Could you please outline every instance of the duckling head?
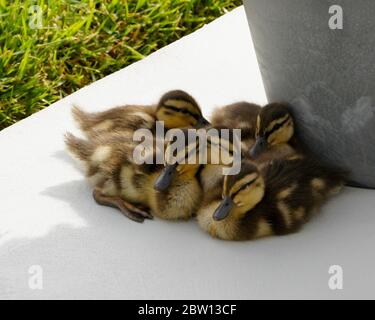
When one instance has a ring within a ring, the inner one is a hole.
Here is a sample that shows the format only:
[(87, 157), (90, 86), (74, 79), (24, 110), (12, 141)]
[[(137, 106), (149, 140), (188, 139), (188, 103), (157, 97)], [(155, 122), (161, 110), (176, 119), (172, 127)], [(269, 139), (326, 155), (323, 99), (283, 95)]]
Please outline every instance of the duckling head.
[(197, 140), (189, 140), (189, 130), (185, 129), (183, 130), (173, 129), (181, 135), (173, 136), (181, 139), (174, 139), (167, 145), (164, 156), (164, 167), (154, 184), (154, 189), (160, 192), (165, 192), (170, 186), (173, 180), (177, 177), (187, 180), (194, 179), (200, 167), (199, 156), (199, 152), (196, 147), (200, 145)]
[(287, 105), (280, 103), (272, 103), (262, 108), (257, 118), (256, 133), (256, 141), (250, 151), (251, 158), (255, 158), (266, 149), (271, 146), (288, 143), (294, 134), (294, 121)]
[(180, 90), (175, 90), (166, 93), (160, 100), (156, 110), (156, 116), (159, 121), (163, 121), (166, 128), (169, 129), (173, 128), (196, 127), (204, 127), (210, 123), (203, 117), (202, 112), (198, 104), (192, 96), (185, 92)]
[(186, 164), (175, 163), (171, 164), (165, 164), (164, 168), (156, 180), (154, 185), (154, 189), (160, 192), (163, 192), (167, 191), (176, 177), (186, 181), (193, 180), (195, 179), (200, 166), (199, 164), (191, 165), (193, 164)]
[(220, 132), (214, 131), (218, 134), (213, 134), (211, 131), (212, 128), (202, 128), (198, 130), (197, 129), (173, 129), (168, 131), (167, 136), (170, 132), (174, 139), (166, 138), (169, 142), (164, 153), (164, 168), (154, 184), (155, 189), (162, 192), (167, 190), (176, 176), (185, 181), (196, 179), (196, 175), (202, 166), (209, 165), (231, 166), (234, 160), (234, 155), (239, 154), (234, 152), (234, 146), (232, 141), (227, 137), (221, 136)]
[(257, 168), (249, 162), (243, 162), (241, 166), (241, 170), (238, 175), (230, 176), (232, 175), (225, 176), (223, 184), (223, 199), (220, 205), (215, 211), (212, 218), (217, 221), (223, 220), (230, 215), (239, 218), (255, 207), (263, 198), (265, 193), (265, 183)]

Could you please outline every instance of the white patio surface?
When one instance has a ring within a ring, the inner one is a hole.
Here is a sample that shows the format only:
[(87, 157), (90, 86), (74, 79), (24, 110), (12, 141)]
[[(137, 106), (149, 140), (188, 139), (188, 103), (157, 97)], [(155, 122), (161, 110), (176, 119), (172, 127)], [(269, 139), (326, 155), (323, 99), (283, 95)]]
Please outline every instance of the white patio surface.
[[(158, 51), (145, 59), (88, 86), (42, 111), (0, 132), (0, 299), (78, 299), (251, 299), (274, 298), (375, 298), (375, 231), (375, 191), (349, 188), (326, 205), (317, 217), (310, 222), (300, 233), (284, 237), (275, 237), (253, 242), (226, 242), (213, 239), (199, 229), (195, 221), (173, 223), (155, 219), (139, 225), (125, 218), (115, 209), (98, 206), (92, 198), (89, 184), (64, 150), (63, 135), (66, 131), (76, 131), (70, 113), (71, 103), (76, 103), (88, 110), (103, 110), (117, 105), (153, 103), (167, 90), (179, 88), (190, 92), (200, 103), (206, 116), (217, 106), (242, 100), (265, 104), (266, 99), (244, 11), (242, 6), (198, 31)], [(331, 265), (340, 265), (344, 271), (344, 290), (333, 291), (328, 288), (328, 270)], [(42, 266), (43, 273), (43, 290), (29, 289), (29, 268), (34, 265)]]

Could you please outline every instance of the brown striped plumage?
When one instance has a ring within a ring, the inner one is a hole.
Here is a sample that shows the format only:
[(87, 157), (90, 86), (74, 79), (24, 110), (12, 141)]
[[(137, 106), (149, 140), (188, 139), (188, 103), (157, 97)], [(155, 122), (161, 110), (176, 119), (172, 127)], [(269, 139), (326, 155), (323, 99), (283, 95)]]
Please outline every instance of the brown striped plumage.
[[(199, 202), (201, 192), (194, 192), (199, 185), (195, 179), (189, 179), (190, 169), (178, 176), (172, 183), (171, 189), (161, 193), (154, 190), (153, 186), (163, 167), (162, 165), (147, 164), (139, 165), (134, 162), (133, 153), (139, 142), (133, 142), (133, 134), (138, 128), (151, 129), (154, 134), (156, 120), (165, 122), (166, 129), (179, 126), (186, 127), (195, 126), (199, 127), (207, 124), (196, 101), (188, 94), (180, 90), (174, 90), (163, 95), (156, 107), (138, 106), (129, 106), (113, 108), (107, 111), (96, 113), (86, 113), (78, 108), (73, 108), (73, 114), (81, 129), (86, 135), (88, 139), (80, 139), (69, 133), (66, 136), (65, 142), (69, 150), (75, 157), (83, 163), (86, 169), (86, 176), (91, 180), (94, 187), (93, 197), (99, 204), (117, 207), (127, 216), (133, 220), (141, 222), (146, 218), (152, 217), (149, 211), (156, 216), (166, 219), (189, 218)], [(182, 195), (189, 195), (185, 202)], [(156, 153), (154, 151), (149, 157), (155, 157)]]
[[(223, 180), (223, 186), (214, 194), (207, 196), (198, 212), (198, 222), (200, 226), (214, 237), (226, 240), (248, 240), (273, 235), (281, 235), (296, 232), (310, 218), (313, 211), (318, 208), (331, 196), (340, 190), (345, 180), (346, 174), (338, 169), (325, 167), (314, 160), (306, 158), (302, 159), (290, 160), (281, 159), (270, 162), (259, 169), (249, 160), (243, 160), (241, 171), (237, 176), (226, 176)], [(224, 214), (226, 207), (230, 209)]]
[(165, 93), (156, 105), (143, 106), (139, 105), (130, 105), (115, 107), (105, 111), (89, 113), (84, 111), (75, 105), (72, 109), (73, 117), (80, 128), (87, 136), (91, 136), (112, 131), (120, 131), (132, 133), (138, 129), (149, 129), (154, 130), (156, 121), (163, 121), (166, 129), (182, 127), (186, 127), (203, 126), (207, 123), (202, 114), (200, 107), (193, 97), (187, 93), (181, 90), (175, 90)]
[[(94, 187), (94, 195), (100, 204), (118, 206), (128, 217), (141, 223), (144, 218), (152, 218), (148, 213), (163, 219), (189, 219), (196, 210), (202, 194), (199, 183), (194, 178), (198, 169), (190, 168), (179, 174), (174, 178), (169, 189), (163, 192), (159, 192), (154, 189), (155, 182), (164, 166), (155, 164), (145, 164), (139, 165), (134, 163), (133, 152), (137, 145), (125, 134), (113, 133), (105, 133), (95, 136), (91, 136), (91, 140), (80, 139), (70, 134), (66, 135), (66, 143), (69, 150), (86, 165), (86, 176), (92, 179)], [(156, 152), (149, 155), (155, 159)]]
[[(256, 118), (261, 109), (259, 105), (242, 101), (244, 102), (238, 102), (220, 107), (215, 109), (212, 114), (210, 120), (212, 127), (219, 130), (222, 129), (241, 129), (241, 149), (244, 154), (248, 153), (250, 148), (255, 143)], [(208, 164), (201, 167), (199, 178), (201, 182), (204, 193), (207, 194), (215, 193), (218, 187), (221, 183), (223, 166)], [(233, 141), (232, 131), (230, 133), (229, 140)]]

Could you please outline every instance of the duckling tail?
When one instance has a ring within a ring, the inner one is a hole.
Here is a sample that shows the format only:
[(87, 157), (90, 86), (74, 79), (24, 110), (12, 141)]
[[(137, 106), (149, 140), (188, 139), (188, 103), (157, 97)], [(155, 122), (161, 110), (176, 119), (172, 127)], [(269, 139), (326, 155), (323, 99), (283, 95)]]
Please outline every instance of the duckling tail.
[(346, 170), (340, 168), (336, 168), (331, 171), (331, 173), (329, 177), (329, 189), (328, 191), (330, 196), (335, 195), (341, 191), (344, 186), (348, 181), (348, 179), (350, 172)]
[(75, 136), (71, 133), (67, 131), (64, 138), (67, 148), (74, 156), (80, 160), (85, 162), (89, 161), (90, 156), (93, 154), (94, 149), (92, 145), (89, 141), (79, 138)]
[(96, 120), (93, 114), (84, 111), (80, 108), (78, 106), (74, 105), (72, 108), (72, 115), (75, 121), (78, 125), (81, 130), (85, 131), (89, 130), (92, 126), (96, 124)]

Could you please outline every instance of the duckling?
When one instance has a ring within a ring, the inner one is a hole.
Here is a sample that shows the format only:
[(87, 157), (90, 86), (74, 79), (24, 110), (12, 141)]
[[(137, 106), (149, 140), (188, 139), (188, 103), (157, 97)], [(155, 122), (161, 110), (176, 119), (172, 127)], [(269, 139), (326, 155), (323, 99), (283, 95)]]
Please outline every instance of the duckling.
[(260, 169), (250, 160), (244, 159), (241, 167), (241, 171), (238, 175), (222, 177), (223, 186), (205, 197), (203, 203), (197, 214), (197, 219), (200, 227), (214, 237), (225, 240), (249, 240), (274, 235), (284, 235), (298, 231), (301, 227), (311, 216), (313, 211), (318, 208), (331, 196), (339, 192), (342, 187), (346, 177), (345, 173), (339, 170), (325, 167), (314, 160), (307, 158), (293, 160), (279, 159), (268, 163)]
[[(238, 102), (217, 108), (214, 110), (210, 119), (211, 127), (219, 130), (222, 129), (231, 129), (230, 133), (233, 134), (232, 129), (241, 129), (241, 135), (240, 139), (241, 149), (244, 154), (249, 152), (250, 147), (255, 143), (256, 120), (261, 108), (259, 105), (246, 102)], [(216, 189), (221, 180), (224, 166), (208, 164), (201, 167), (200, 177), (203, 189), (205, 193), (210, 193), (212, 189)], [(229, 141), (233, 141), (233, 136), (232, 134)]]
[[(87, 169), (86, 175), (92, 178), (94, 186), (93, 196), (98, 204), (119, 208), (124, 215), (137, 222), (143, 222), (145, 218), (150, 218), (154, 216), (164, 219), (189, 219), (196, 210), (201, 200), (202, 193), (199, 183), (195, 178), (200, 165), (173, 165), (172, 167), (178, 171), (178, 175), (171, 177), (169, 167), (165, 169), (163, 164), (156, 164), (157, 149), (150, 152), (148, 156), (152, 157), (152, 161), (148, 161), (144, 164), (136, 164), (133, 153), (137, 145), (127, 133), (112, 132), (93, 135), (89, 140), (78, 138), (68, 133), (65, 140), (68, 148), (77, 158), (84, 162)], [(155, 189), (154, 186), (162, 172), (165, 176), (170, 177), (168, 190), (160, 187)]]
[(255, 140), (256, 125), (257, 117), (262, 108), (259, 105), (251, 103), (245, 102), (239, 102), (215, 109), (211, 117), (211, 125), (216, 128), (241, 129), (241, 137), (242, 145), (243, 149), (248, 150), (254, 144)]
[[(68, 150), (74, 158), (80, 162), (85, 170), (85, 175), (89, 180), (90, 184), (94, 187), (93, 196), (98, 204), (110, 206), (119, 208), (124, 215), (135, 221), (141, 222), (146, 218), (153, 218), (146, 210), (139, 209), (130, 202), (122, 199), (119, 191), (121, 168), (122, 162), (126, 166), (131, 160), (132, 152), (135, 146), (130, 133), (126, 132), (118, 132), (113, 132), (92, 134), (90, 139), (82, 139), (77, 137), (70, 133), (65, 134), (65, 143)], [(129, 185), (132, 186), (132, 180)]]
[(271, 103), (260, 109), (256, 122), (255, 142), (250, 151), (250, 155), (254, 161), (260, 163), (275, 159), (275, 155), (277, 154), (277, 158), (296, 158), (303, 157), (306, 151), (298, 140), (295, 135), (295, 126), (293, 117), (287, 104), (281, 103)]
[[(82, 130), (90, 141), (79, 139), (69, 133), (66, 138), (66, 143), (70, 151), (86, 165), (87, 169), (86, 175), (93, 181), (95, 188), (93, 195), (96, 201), (103, 205), (119, 207), (125, 215), (134, 220), (141, 221), (152, 216), (144, 210), (139, 210), (130, 202), (126, 203), (126, 197), (113, 196), (112, 200), (108, 194), (104, 197), (99, 191), (103, 186), (103, 181), (107, 181), (110, 170), (121, 166), (118, 159), (125, 159), (124, 165), (128, 171), (128, 176), (138, 175), (133, 171), (138, 167), (131, 165), (133, 161), (129, 158), (135, 146), (131, 140), (135, 131), (141, 128), (151, 129), (155, 134), (155, 124), (157, 120), (164, 122), (165, 129), (173, 128), (194, 126), (199, 127), (207, 125), (208, 121), (203, 116), (200, 107), (192, 96), (181, 90), (176, 90), (165, 93), (161, 98), (157, 106), (127, 106), (114, 108), (107, 111), (96, 113), (87, 113), (76, 107), (73, 108), (73, 115)], [(114, 159), (108, 160), (108, 164), (98, 163), (95, 158), (98, 153), (109, 148), (116, 150)], [(128, 183), (129, 188), (123, 188), (123, 192), (133, 193), (132, 183)], [(134, 199), (133, 203), (143, 203), (145, 199)], [(144, 167), (139, 171), (146, 172), (153, 167)], [(106, 185), (111, 185), (111, 182), (105, 182)], [(104, 134), (103, 140), (99, 137)], [(123, 144), (124, 150), (119, 146)], [(154, 148), (156, 143), (154, 140)]]
[[(236, 160), (240, 163), (241, 155), (241, 149), (239, 144), (232, 135), (227, 135), (218, 130), (215, 134), (210, 130), (216, 128), (198, 129), (203, 135), (197, 137), (195, 141), (189, 137), (189, 130), (182, 130), (185, 134), (185, 141), (193, 141), (193, 144), (187, 144), (187, 150), (183, 157), (184, 160), (189, 159), (182, 166), (186, 171), (190, 167), (195, 172), (195, 176), (190, 175), (189, 179), (199, 182), (201, 195), (210, 194), (222, 186), (217, 184), (225, 172), (224, 168), (236, 170)], [(167, 162), (164, 169), (155, 184), (155, 189), (161, 191), (174, 189), (171, 185), (172, 178), (176, 175), (180, 174), (179, 169), (180, 164), (176, 164), (176, 162)], [(200, 145), (202, 136), (204, 137), (206, 142)], [(196, 192), (200, 191), (196, 188)]]
[(162, 212), (162, 218), (173, 219), (189, 219), (195, 214), (201, 202), (203, 195), (202, 187), (198, 178), (201, 166), (199, 159), (200, 156), (199, 143), (196, 139), (189, 140), (189, 131), (186, 129), (179, 131), (183, 133), (184, 147), (176, 153), (174, 161), (171, 157), (177, 150), (171, 149), (171, 145), (174, 141), (168, 143), (165, 153), (163, 169), (159, 172), (153, 182), (153, 186), (154, 190), (151, 202), (154, 208), (158, 208), (158, 212)]
[(203, 116), (200, 107), (193, 97), (187, 93), (181, 90), (174, 90), (163, 95), (156, 106), (143, 106), (131, 105), (116, 107), (102, 112), (90, 113), (86, 112), (75, 106), (72, 109), (73, 116), (82, 131), (88, 136), (111, 131), (124, 131), (133, 132), (138, 129), (142, 128), (154, 130), (156, 121), (163, 121), (166, 129), (182, 127), (200, 127), (208, 124), (208, 122)]

